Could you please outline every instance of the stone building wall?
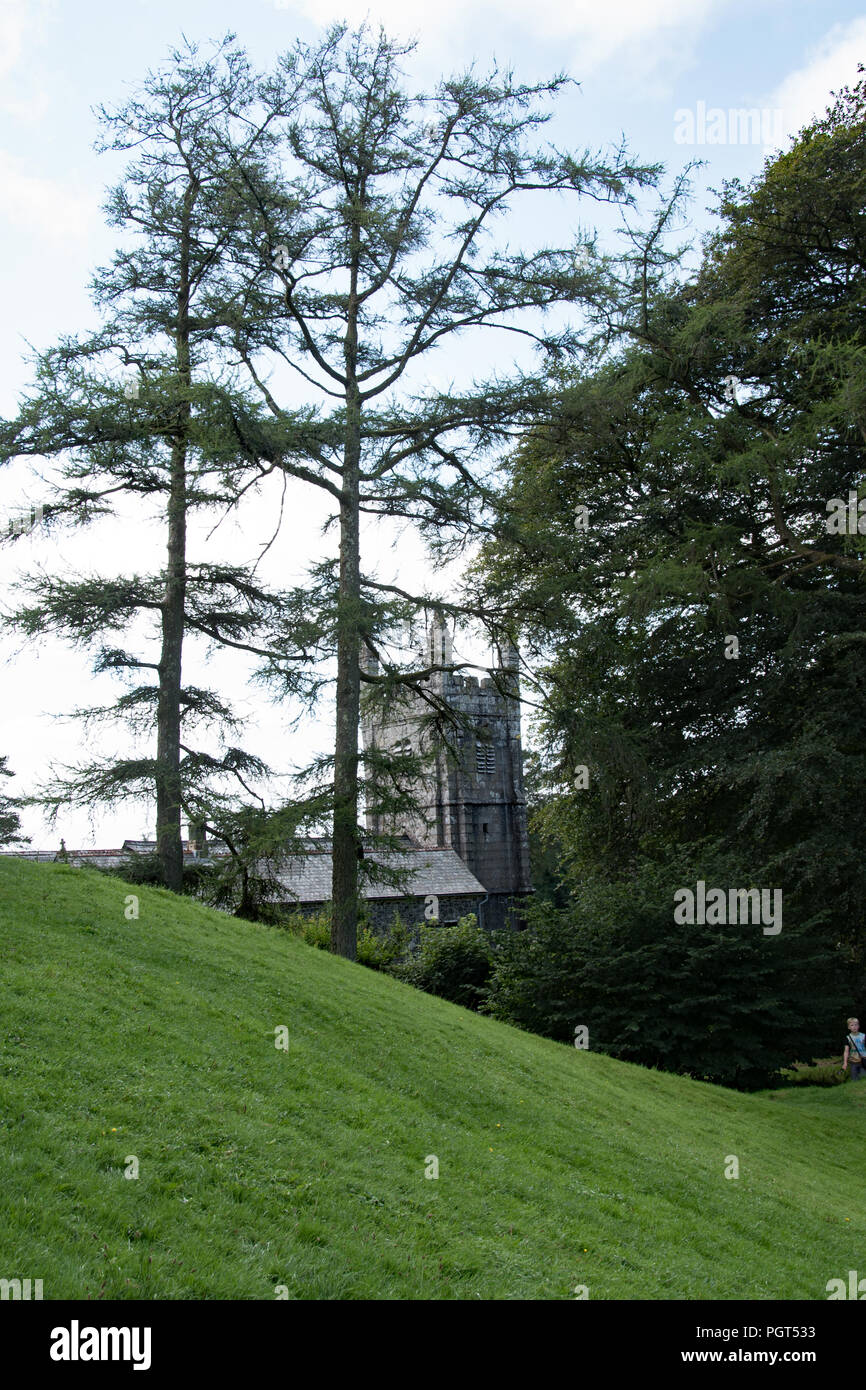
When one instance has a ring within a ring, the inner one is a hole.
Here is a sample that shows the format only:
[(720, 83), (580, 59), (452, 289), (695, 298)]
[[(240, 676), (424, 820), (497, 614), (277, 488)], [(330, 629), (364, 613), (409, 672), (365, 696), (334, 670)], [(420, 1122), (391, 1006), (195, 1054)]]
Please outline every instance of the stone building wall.
[[(435, 672), (428, 683), (465, 722), (453, 736), (454, 750), (438, 749), (429, 772), (415, 790), (424, 808), (421, 813), (387, 821), (374, 813), (367, 816), (367, 827), (374, 833), (406, 833), (423, 846), (452, 848), (486, 889), (490, 898), (481, 911), (487, 927), (500, 927), (515, 916), (508, 909), (509, 898), (531, 893), (526, 805), (524, 792), (516, 656), (512, 651), (495, 675), (482, 680), (452, 672)], [(391, 752), (403, 748), (424, 752), (424, 722), (429, 719), (430, 709), (419, 696), (409, 703), (393, 705), (387, 719), (376, 724), (367, 721), (363, 730), (365, 743)], [(427, 655), (431, 665), (453, 665), (453, 651), (449, 634), (442, 623), (430, 632)]]
[[(374, 930), (383, 930), (390, 926), (397, 912), (405, 925), (425, 924), (425, 912), (426, 900), (422, 898), (405, 898), (401, 899), (367, 900), (365, 905)], [(439, 925), (454, 924), (462, 917), (472, 913), (478, 917), (480, 898), (468, 895), (459, 897), (439, 897)]]
[[(364, 909), (373, 931), (385, 931), (393, 922), (398, 913), (404, 925), (414, 926), (425, 922), (426, 898), (408, 898), (368, 899), (364, 901)], [(439, 897), (439, 923), (443, 925), (450, 924), (471, 913), (480, 916), (480, 906), (483, 899), (476, 895)], [(286, 912), (298, 912), (306, 916), (316, 915), (330, 905), (324, 902), (286, 903)]]

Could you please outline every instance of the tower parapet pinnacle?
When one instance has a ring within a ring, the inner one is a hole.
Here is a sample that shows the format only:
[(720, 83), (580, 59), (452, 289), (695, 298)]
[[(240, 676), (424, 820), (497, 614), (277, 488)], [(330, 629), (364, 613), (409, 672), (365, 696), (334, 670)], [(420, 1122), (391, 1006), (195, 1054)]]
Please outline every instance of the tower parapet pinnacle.
[(440, 666), (445, 666), (453, 664), (453, 642), (452, 635), (441, 613), (437, 613), (431, 623), (428, 636), (428, 654), (431, 665)]

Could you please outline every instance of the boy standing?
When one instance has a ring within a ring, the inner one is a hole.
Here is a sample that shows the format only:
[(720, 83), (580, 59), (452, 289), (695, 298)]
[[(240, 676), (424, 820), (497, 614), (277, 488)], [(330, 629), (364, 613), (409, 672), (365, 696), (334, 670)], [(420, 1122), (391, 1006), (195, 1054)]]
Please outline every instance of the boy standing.
[(866, 1037), (860, 1030), (859, 1020), (855, 1018), (848, 1018), (847, 1025), (849, 1030), (845, 1045), (843, 1059), (843, 1070), (847, 1069), (850, 1055), (851, 1061), (851, 1078), (856, 1081), (866, 1074)]

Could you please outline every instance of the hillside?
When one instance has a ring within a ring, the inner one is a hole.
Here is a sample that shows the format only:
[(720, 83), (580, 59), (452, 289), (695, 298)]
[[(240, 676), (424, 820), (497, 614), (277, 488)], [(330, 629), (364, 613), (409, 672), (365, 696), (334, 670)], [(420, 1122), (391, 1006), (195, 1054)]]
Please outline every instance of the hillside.
[[(562, 1046), (480, 1017), (269, 929), (241, 923), (160, 890), (128, 887), (93, 871), (7, 860), (0, 863), (0, 1163), (0, 1276), (41, 1278), (48, 1298), (264, 1299), (285, 1285), (291, 1298), (575, 1298), (575, 1286), (587, 1285), (591, 1299), (824, 1299), (826, 1282), (853, 1267), (866, 1231), (857, 1173), (866, 1120), (866, 1084), (811, 1094), (744, 1096)], [(139, 920), (125, 920), (124, 897), (134, 891), (140, 899)], [(727, 1155), (739, 1156), (740, 1179), (724, 1178)], [(288, 1027), (289, 1050), (275, 1048), (275, 1028)], [(439, 1180), (424, 1178), (430, 1155), (439, 1158)], [(138, 1159), (138, 1179), (123, 1177), (131, 1155)]]

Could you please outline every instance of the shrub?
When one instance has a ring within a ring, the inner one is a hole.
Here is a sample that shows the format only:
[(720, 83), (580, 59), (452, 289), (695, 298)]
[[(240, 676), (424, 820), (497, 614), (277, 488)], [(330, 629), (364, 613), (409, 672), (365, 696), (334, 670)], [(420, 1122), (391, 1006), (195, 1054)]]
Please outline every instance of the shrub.
[[(360, 916), (357, 943), (357, 962), (368, 967), (388, 973), (394, 973), (395, 967), (410, 953), (412, 941), (412, 930), (397, 916), (385, 934), (372, 931), (366, 913)], [(331, 914), (329, 908), (314, 914), (307, 914), (296, 909), (282, 917), (276, 925), (305, 941), (308, 945), (325, 950), (330, 950)]]
[(750, 884), (748, 870), (710, 852), (698, 863), (642, 864), (631, 879), (613, 884), (587, 878), (566, 909), (536, 903), (528, 910), (529, 930), (501, 938), (484, 1010), (503, 1020), (564, 1042), (573, 1041), (576, 1025), (588, 1027), (590, 1048), (619, 1058), (745, 1090), (778, 1085), (779, 1070), (798, 1056), (814, 1056), (826, 1052), (838, 995), (838, 957), (821, 932), (786, 919), (780, 936), (764, 936), (760, 924), (678, 924), (673, 921), (673, 891), (702, 879), (709, 884)]
[(397, 968), (410, 954), (413, 936), (412, 929), (404, 924), (398, 913), (385, 933), (375, 933), (367, 924), (359, 931), (357, 943), (357, 961), (370, 968), (393, 974)]
[(784, 1069), (781, 1074), (786, 1086), (799, 1086), (810, 1085), (822, 1087), (830, 1087), (843, 1084), (849, 1076), (849, 1072), (843, 1071), (838, 1058), (830, 1058), (810, 1063), (796, 1063), (792, 1068)]
[(479, 928), (474, 914), (469, 914), (452, 927), (420, 926), (418, 950), (394, 968), (393, 973), (415, 987), (455, 1003), (477, 1010), (484, 1001), (491, 973), (494, 947), (491, 937)]
[(314, 914), (306, 914), (296, 910), (281, 919), (277, 926), (304, 940), (310, 945), (319, 949), (330, 950), (331, 914), (326, 911)]

